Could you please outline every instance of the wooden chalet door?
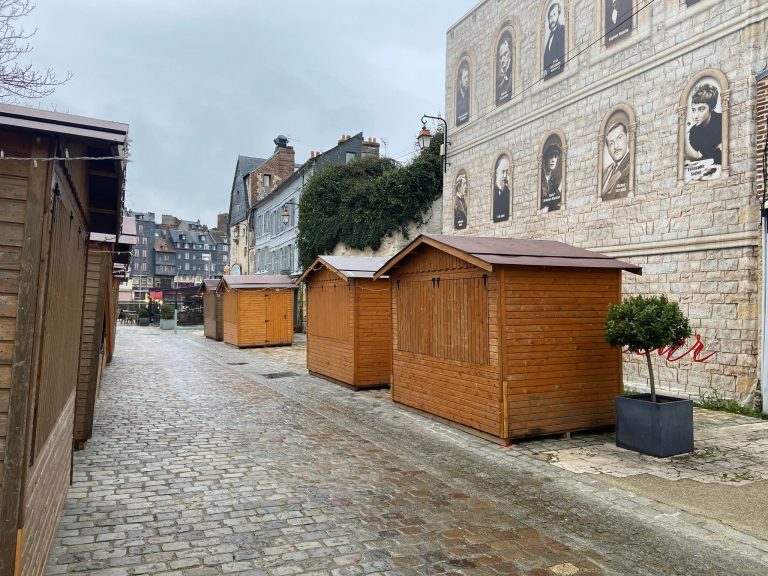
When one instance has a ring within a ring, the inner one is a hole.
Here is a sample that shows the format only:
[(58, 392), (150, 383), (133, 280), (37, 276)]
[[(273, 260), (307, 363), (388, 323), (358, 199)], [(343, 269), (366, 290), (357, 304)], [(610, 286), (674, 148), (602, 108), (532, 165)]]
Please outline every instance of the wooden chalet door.
[(267, 344), (272, 344), (287, 343), (286, 337), (292, 335), (292, 304), (291, 299), (292, 295), (290, 291), (286, 290), (278, 292), (272, 291), (267, 291), (265, 299), (266, 309), (265, 320), (266, 332), (266, 336), (265, 340)]

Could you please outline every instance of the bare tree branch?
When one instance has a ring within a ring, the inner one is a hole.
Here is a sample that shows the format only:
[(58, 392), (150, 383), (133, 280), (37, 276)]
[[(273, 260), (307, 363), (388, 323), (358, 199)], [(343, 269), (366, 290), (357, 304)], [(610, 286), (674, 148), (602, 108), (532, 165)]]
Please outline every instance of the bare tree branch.
[(24, 28), (18, 25), (18, 21), (29, 14), (35, 7), (30, 0), (0, 0), (0, 100), (11, 98), (31, 99), (44, 97), (53, 93), (57, 87), (68, 81), (72, 76), (71, 71), (61, 80), (50, 67), (42, 71), (36, 68), (30, 63), (25, 64), (17, 62), (20, 57), (30, 53), (33, 49), (28, 40), (36, 34), (36, 29), (29, 33), (25, 32)]

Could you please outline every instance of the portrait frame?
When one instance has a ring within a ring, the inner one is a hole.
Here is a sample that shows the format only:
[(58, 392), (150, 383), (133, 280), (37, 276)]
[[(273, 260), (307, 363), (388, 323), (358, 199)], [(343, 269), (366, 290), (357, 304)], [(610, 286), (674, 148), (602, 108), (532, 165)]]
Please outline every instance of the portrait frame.
[(604, 47), (612, 47), (622, 43), (629, 38), (636, 36), (638, 28), (638, 20), (641, 14), (636, 14), (637, 4), (637, 0), (618, 0), (629, 4), (629, 10), (632, 16), (627, 32), (623, 33), (619, 36), (609, 40), (608, 35), (608, 23), (607, 19), (608, 5), (612, 0), (600, 0), (599, 4), (600, 18), (600, 32), (602, 36), (602, 41), (600, 44)]
[[(497, 108), (503, 107), (515, 99), (515, 90), (521, 84), (519, 56), (520, 52), (520, 39), (519, 26), (516, 19), (512, 18), (508, 18), (498, 27), (494, 36), (491, 53), (490, 68), (493, 72), (490, 76), (490, 100), (492, 107)], [(498, 64), (498, 54), (502, 39), (507, 33), (511, 38), (511, 93), (509, 97), (504, 100), (497, 100)]]
[(560, 72), (547, 76), (544, 75), (544, 64), (545, 60), (544, 55), (548, 38), (548, 9), (553, 0), (548, 0), (541, 5), (537, 22), (538, 31), (537, 36), (536, 56), (538, 75), (550, 85), (565, 77), (569, 74), (567, 63), (568, 56), (573, 45), (572, 34), (573, 27), (570, 0), (558, 0), (562, 7), (563, 13), (561, 16), (561, 21), (565, 27), (564, 48), (565, 58), (566, 62)]
[[(513, 211), (514, 187), (513, 183), (514, 175), (514, 168), (512, 160), (512, 152), (505, 148), (498, 151), (493, 157), (493, 161), (490, 166), (490, 176), (489, 199), (490, 199), (488, 211), (492, 224), (510, 221)], [(495, 208), (494, 203), (497, 169), (502, 158), (506, 159), (508, 167), (507, 179), (509, 195), (507, 206), (506, 216), (498, 218)]]
[(729, 124), (729, 111), (730, 89), (728, 80), (724, 73), (717, 69), (705, 69), (692, 76), (681, 92), (678, 110), (678, 180), (686, 184), (709, 180), (685, 180), (686, 164), (685, 149), (687, 132), (686, 125), (688, 110), (688, 100), (694, 88), (707, 78), (714, 78), (719, 84), (720, 91), (719, 100), (722, 125), (721, 130), (721, 173), (719, 178), (729, 176), (729, 141), (730, 137)]
[[(469, 185), (469, 177), (466, 169), (462, 167), (457, 170), (452, 182), (451, 197), (452, 230), (464, 230), (468, 227), (469, 205), (470, 192)], [(464, 185), (464, 219), (463, 224), (457, 216), (461, 212), (457, 210), (459, 183), (463, 179)]]
[[(544, 137), (538, 151), (537, 158), (537, 174), (538, 178), (537, 183), (537, 209), (539, 213), (555, 212), (564, 208), (567, 196), (567, 156), (568, 146), (565, 134), (558, 128), (547, 133)], [(560, 171), (559, 178), (560, 197), (554, 208), (550, 207), (552, 201), (545, 197), (544, 190), (542, 185), (545, 179), (545, 169), (544, 162), (549, 148), (555, 141), (559, 142), (560, 153), (559, 170)]]
[[(475, 112), (474, 101), (476, 100), (474, 76), (476, 70), (475, 61), (470, 52), (464, 51), (457, 60), (453, 72), (453, 88), (452, 92), (453, 106), (452, 120), (456, 129), (460, 129), (465, 125), (471, 123)], [(459, 75), (465, 65), (468, 70), (469, 91), (467, 112), (469, 117), (459, 123), (459, 97), (460, 79)]]
[[(611, 201), (615, 199), (633, 197), (635, 185), (636, 145), (637, 119), (633, 108), (627, 103), (622, 103), (610, 108), (602, 118), (598, 140), (598, 165), (597, 194), (600, 201)], [(604, 169), (608, 153), (606, 145), (606, 138), (608, 130), (615, 121), (626, 120), (629, 168), (626, 194), (612, 198), (604, 198)]]

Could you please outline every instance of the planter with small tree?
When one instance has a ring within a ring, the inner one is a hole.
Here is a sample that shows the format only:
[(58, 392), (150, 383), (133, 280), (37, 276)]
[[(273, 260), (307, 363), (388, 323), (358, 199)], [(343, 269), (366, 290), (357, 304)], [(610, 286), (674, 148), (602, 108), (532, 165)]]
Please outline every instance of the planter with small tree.
[(693, 451), (693, 405), (691, 400), (671, 397), (656, 394), (654, 375), (650, 351), (679, 343), (692, 335), (688, 320), (677, 304), (663, 295), (657, 297), (637, 296), (629, 298), (619, 304), (612, 306), (606, 319), (605, 338), (610, 345), (626, 347), (630, 352), (645, 355), (649, 373), (650, 393), (621, 396), (616, 398), (616, 446), (659, 457), (665, 457)]
[(176, 320), (174, 317), (174, 307), (166, 304), (161, 307), (160, 314), (160, 328), (163, 330), (170, 330), (175, 329), (176, 325)]
[(149, 326), (150, 322), (150, 311), (145, 307), (143, 306), (139, 308), (137, 313), (139, 326)]

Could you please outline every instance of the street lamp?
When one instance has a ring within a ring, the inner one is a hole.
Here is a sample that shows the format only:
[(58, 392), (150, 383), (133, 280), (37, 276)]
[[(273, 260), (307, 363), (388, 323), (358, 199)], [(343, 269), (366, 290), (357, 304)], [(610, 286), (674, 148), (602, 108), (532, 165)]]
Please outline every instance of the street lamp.
[(451, 144), (448, 138), (448, 133), (447, 122), (442, 117), (438, 116), (423, 115), (421, 119), (422, 124), (422, 128), (417, 139), (417, 141), (421, 150), (425, 150), (429, 147), (432, 138), (432, 134), (429, 129), (426, 128), (426, 119), (431, 119), (442, 123), (443, 127), (444, 144), (443, 151), (443, 157), (444, 173), (447, 172), (447, 167), (449, 164), (447, 161), (447, 147)]
[(298, 206), (298, 204), (292, 201), (289, 201), (284, 203), (282, 207), (283, 209), (281, 213), (282, 221), (283, 225), (288, 225), (290, 214), (287, 208), (288, 205)]

